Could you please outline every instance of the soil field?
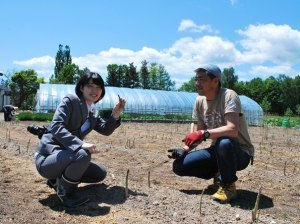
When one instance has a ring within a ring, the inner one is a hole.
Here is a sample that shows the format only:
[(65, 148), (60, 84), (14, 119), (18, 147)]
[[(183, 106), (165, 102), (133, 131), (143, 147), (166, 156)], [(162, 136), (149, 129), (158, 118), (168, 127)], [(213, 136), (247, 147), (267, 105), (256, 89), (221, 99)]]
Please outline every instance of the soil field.
[[(210, 199), (214, 191), (206, 187), (213, 182), (190, 177), (178, 177), (172, 171), (172, 159), (167, 158), (167, 150), (171, 148), (177, 148), (182, 145), (181, 140), (190, 128), (190, 124), (130, 123), (125, 122), (110, 136), (102, 136), (93, 131), (85, 141), (95, 143), (102, 153), (93, 155), (93, 160), (106, 166), (108, 173), (107, 177), (102, 183), (89, 185), (80, 184), (80, 193), (89, 196), (90, 202), (78, 208), (66, 208), (61, 205), (54, 191), (46, 186), (44, 180), (36, 171), (33, 158), (39, 139), (25, 130), (31, 122), (5, 122), (1, 120), (0, 128), (0, 223), (115, 223), (130, 224), (201, 223), (252, 223), (252, 213), (260, 187), (262, 191), (260, 197), (257, 223), (300, 223), (300, 131), (292, 129), (249, 127), (252, 141), (256, 149), (256, 153), (253, 165), (238, 173), (239, 180), (237, 181), (238, 199), (228, 204), (222, 205)], [(128, 199), (125, 193), (125, 178), (128, 171)], [(210, 142), (204, 142), (197, 149), (207, 146)], [(38, 125), (46, 124), (34, 122)]]

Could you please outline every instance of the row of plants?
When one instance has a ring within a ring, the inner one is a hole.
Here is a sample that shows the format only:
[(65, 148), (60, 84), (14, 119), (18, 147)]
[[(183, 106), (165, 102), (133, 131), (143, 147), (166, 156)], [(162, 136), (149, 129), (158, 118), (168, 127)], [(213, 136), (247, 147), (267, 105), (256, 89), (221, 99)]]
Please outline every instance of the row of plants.
[[(175, 121), (190, 121), (191, 119), (191, 115), (185, 114), (164, 114), (166, 115), (149, 114), (125, 113), (121, 115), (122, 119), (129, 120), (142, 120), (146, 121), (149, 120), (149, 121), (153, 120), (170, 121), (168, 120)], [(293, 127), (300, 126), (300, 117), (285, 117), (269, 115), (264, 117), (264, 126), (275, 126), (282, 127), (280, 126), (289, 127)], [(40, 121), (51, 121), (53, 117), (53, 113), (39, 113), (27, 112), (23, 112), (19, 114), (18, 113), (17, 119), (21, 121), (29, 120)], [(103, 119), (108, 118), (111, 114), (111, 110), (102, 110), (98, 112)]]
[(300, 117), (285, 117), (269, 115), (264, 117), (264, 125), (267, 126), (274, 126), (291, 127), (295, 127), (300, 126)]
[[(131, 120), (178, 120), (182, 121), (182, 120), (186, 121), (191, 120), (191, 116), (186, 114), (167, 114), (163, 115), (151, 114), (143, 115), (145, 114), (129, 113), (125, 113), (121, 115), (122, 119)], [(42, 121), (51, 121), (53, 117), (54, 113), (42, 113), (24, 112), (20, 112), (22, 113), (18, 114), (17, 119), (21, 121), (29, 120)], [(111, 114), (112, 110), (101, 110), (100, 112), (99, 110), (99, 114), (103, 119), (108, 118)]]

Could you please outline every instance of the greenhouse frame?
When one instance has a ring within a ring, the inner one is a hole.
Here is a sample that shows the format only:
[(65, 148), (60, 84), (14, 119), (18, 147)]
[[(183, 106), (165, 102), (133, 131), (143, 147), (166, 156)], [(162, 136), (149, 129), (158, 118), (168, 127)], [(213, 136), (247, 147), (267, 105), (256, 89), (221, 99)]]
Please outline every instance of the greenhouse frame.
[[(118, 95), (125, 99), (126, 99), (126, 105), (124, 109), (124, 113), (165, 115), (170, 114), (188, 114), (192, 115), (194, 104), (198, 93), (171, 91), (140, 89), (136, 89), (116, 87), (109, 87), (105, 87), (105, 95), (102, 100), (94, 105), (94, 108), (98, 110), (105, 110), (112, 109), (118, 101)], [(67, 84), (40, 84), (40, 87), (36, 95), (37, 102), (36, 109), (39, 112), (53, 112), (57, 107), (64, 96), (68, 94), (75, 94), (75, 85)], [(263, 125), (263, 111), (258, 103), (246, 96), (240, 96), (241, 103), (245, 114), (248, 125), (252, 125), (259, 126)]]

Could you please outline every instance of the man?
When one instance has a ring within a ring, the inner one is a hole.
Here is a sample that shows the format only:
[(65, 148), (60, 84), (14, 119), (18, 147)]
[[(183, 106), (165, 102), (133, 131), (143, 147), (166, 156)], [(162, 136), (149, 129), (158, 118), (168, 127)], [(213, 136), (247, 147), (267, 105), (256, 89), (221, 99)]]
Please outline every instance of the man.
[(4, 121), (11, 121), (13, 116), (13, 112), (15, 111), (15, 107), (14, 107), (11, 105), (4, 105), (3, 107), (4, 117)]
[[(213, 195), (213, 199), (222, 203), (226, 203), (237, 197), (235, 183), (237, 180), (236, 172), (247, 167), (254, 154), (254, 148), (251, 143), (247, 128), (245, 117), (242, 111), (240, 100), (237, 94), (232, 90), (221, 87), (221, 69), (215, 65), (204, 65), (195, 70), (196, 74), (195, 83), (199, 96), (197, 97), (194, 109), (194, 115), (197, 119), (197, 131), (187, 134), (184, 141), (187, 146), (182, 149), (176, 149), (170, 150), (172, 153), (172, 157), (176, 159), (173, 164), (173, 171), (180, 176), (193, 176), (205, 179), (210, 179), (217, 175), (219, 186), (218, 191)], [(212, 145), (208, 148), (191, 152), (191, 149), (207, 139), (212, 139)]]

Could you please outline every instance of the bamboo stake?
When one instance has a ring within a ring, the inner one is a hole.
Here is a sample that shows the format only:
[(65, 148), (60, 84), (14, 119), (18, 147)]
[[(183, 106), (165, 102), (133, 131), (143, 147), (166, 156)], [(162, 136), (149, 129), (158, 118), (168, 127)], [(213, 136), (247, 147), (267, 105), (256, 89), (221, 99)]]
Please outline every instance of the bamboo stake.
[(284, 168), (284, 176), (286, 176), (286, 171), (287, 161), (285, 161)]
[(200, 200), (199, 211), (201, 217), (202, 211), (202, 200), (205, 189), (203, 189), (201, 194), (200, 196)]
[(150, 181), (150, 169), (148, 172), (148, 187), (151, 188)]
[(29, 150), (29, 147), (31, 139), (30, 138), (27, 144), (27, 154)]
[(127, 199), (129, 195), (128, 190), (128, 182), (129, 172), (129, 168), (127, 171), (125, 183), (125, 198)]
[(18, 145), (17, 148), (16, 152), (17, 150), (19, 154), (21, 154), (20, 145)]

